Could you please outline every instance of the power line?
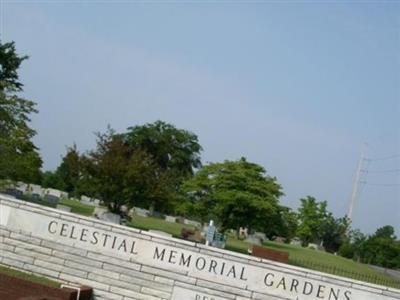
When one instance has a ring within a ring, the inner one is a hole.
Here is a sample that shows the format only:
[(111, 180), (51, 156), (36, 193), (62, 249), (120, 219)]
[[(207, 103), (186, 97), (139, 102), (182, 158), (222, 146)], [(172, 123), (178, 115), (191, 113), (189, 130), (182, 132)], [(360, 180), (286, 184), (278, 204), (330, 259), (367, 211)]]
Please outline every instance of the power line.
[(363, 164), (364, 162), (368, 162), (366, 163), (369, 164), (369, 161), (365, 160), (364, 155), (367, 146), (366, 142), (362, 147), (360, 157), (358, 164), (356, 173), (354, 179), (351, 197), (350, 200), (349, 210), (347, 216), (351, 221), (352, 217), (353, 211), (357, 197), (359, 193), (359, 186), (361, 179), (361, 170), (364, 169)]
[(366, 173), (393, 173), (400, 172), (400, 169), (396, 169), (380, 170), (370, 170), (365, 169), (361, 170), (361, 172)]
[(365, 160), (374, 161), (381, 161), (393, 159), (398, 158), (400, 158), (400, 154), (395, 154), (397, 155), (385, 156), (387, 157), (373, 158), (364, 158)]
[(391, 187), (400, 186), (400, 184), (393, 184), (389, 183), (391, 184), (381, 183), (371, 183), (365, 182), (366, 185), (376, 186), (387, 187)]

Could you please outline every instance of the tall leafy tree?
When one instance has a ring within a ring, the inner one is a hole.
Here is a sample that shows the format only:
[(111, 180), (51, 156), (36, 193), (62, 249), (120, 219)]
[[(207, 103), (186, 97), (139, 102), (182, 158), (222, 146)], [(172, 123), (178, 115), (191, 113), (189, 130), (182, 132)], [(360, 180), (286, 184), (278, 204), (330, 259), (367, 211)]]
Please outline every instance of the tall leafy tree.
[(56, 172), (52, 171), (46, 171), (41, 174), (41, 186), (44, 188), (52, 188), (61, 190), (65, 190), (65, 186), (64, 183)]
[(297, 234), (302, 241), (303, 245), (307, 245), (309, 243), (316, 243), (324, 246), (327, 251), (332, 252), (338, 251), (342, 244), (346, 242), (347, 236), (346, 236), (349, 226), (349, 221), (346, 217), (342, 218), (335, 218), (332, 213), (328, 211), (327, 205), (327, 201), (318, 202), (314, 197), (308, 196), (305, 198), (301, 199), (301, 205), (298, 211), (299, 225), (297, 229)]
[(110, 128), (105, 134), (98, 134), (97, 147), (87, 155), (82, 158), (82, 163), (84, 167), (84, 173), (78, 189), (85, 190), (86, 194), (98, 197), (104, 201), (110, 210), (115, 213), (121, 213), (122, 206), (130, 207), (136, 204), (160, 201), (164, 200), (169, 197), (170, 191), (169, 177), (165, 175), (149, 154), (141, 149), (134, 149), (127, 144), (124, 140), (123, 135), (117, 134)]
[(396, 237), (394, 233), (394, 228), (389, 225), (382, 227), (377, 229), (374, 235), (370, 236), (364, 243), (364, 251), (362, 261), (366, 263), (378, 265), (385, 267), (391, 268), (400, 267), (400, 242), (396, 241)]
[(73, 146), (67, 148), (67, 153), (62, 159), (62, 161), (55, 173), (56, 177), (60, 180), (61, 184), (60, 188), (71, 194), (78, 196), (77, 189), (80, 179), (82, 175), (82, 169), (81, 156), (77, 148), (75, 143)]
[(321, 239), (323, 243), (324, 248), (329, 252), (333, 253), (339, 251), (340, 247), (348, 240), (347, 233), (350, 225), (350, 221), (347, 217), (339, 218), (334, 218), (333, 214), (329, 212), (326, 218), (321, 225), (320, 232), (321, 230)]
[(300, 199), (301, 205), (298, 211), (299, 221), (299, 225), (297, 230), (297, 234), (300, 238), (303, 244), (306, 245), (311, 242), (315, 242), (320, 243), (323, 235), (322, 226), (328, 215), (326, 202), (318, 202), (314, 197), (308, 196), (306, 198)]
[(192, 212), (196, 212), (201, 220), (205, 221), (211, 218), (216, 218), (216, 220), (222, 230), (230, 228), (237, 229), (241, 226), (245, 226), (251, 229), (258, 230), (268, 231), (273, 221), (279, 214), (279, 197), (283, 194), (281, 186), (277, 183), (276, 178), (267, 176), (264, 168), (254, 163), (248, 162), (244, 157), (236, 161), (226, 161), (222, 163), (212, 163), (204, 167), (197, 172), (194, 177), (184, 183), (183, 189), (191, 200), (194, 208)]
[(156, 122), (128, 128), (128, 132), (124, 136), (126, 143), (132, 148), (136, 150), (140, 149), (149, 154), (161, 170), (171, 172), (178, 182), (193, 175), (195, 169), (201, 167), (200, 153), (202, 149), (199, 143), (196, 135), (186, 130), (176, 128), (174, 125), (166, 123), (162, 121), (156, 121)]
[(181, 184), (183, 181), (193, 176), (194, 171), (201, 167), (200, 153), (202, 149), (198, 141), (198, 137), (194, 134), (186, 130), (177, 128), (173, 125), (162, 121), (155, 121), (157, 122), (130, 127), (127, 132), (121, 135), (127, 146), (135, 153), (145, 153), (152, 162), (153, 166), (153, 172), (151, 176), (156, 182), (152, 184), (158, 187), (161, 182), (165, 185), (162, 190), (169, 192), (165, 194), (159, 193), (155, 193), (152, 197), (148, 197), (146, 202), (143, 205), (162, 212), (182, 212), (181, 208), (185, 202), (183, 198), (179, 195)]
[(7, 179), (16, 181), (37, 182), (40, 180), (40, 170), (42, 162), (36, 147), (32, 141), (32, 139), (36, 133), (30, 126), (30, 114), (38, 112), (35, 108), (36, 104), (32, 101), (20, 97), (18, 93), (22, 92), (23, 84), (19, 81), (18, 70), (21, 64), (28, 57), (17, 55), (14, 42), (8, 43), (0, 43), (0, 179)]

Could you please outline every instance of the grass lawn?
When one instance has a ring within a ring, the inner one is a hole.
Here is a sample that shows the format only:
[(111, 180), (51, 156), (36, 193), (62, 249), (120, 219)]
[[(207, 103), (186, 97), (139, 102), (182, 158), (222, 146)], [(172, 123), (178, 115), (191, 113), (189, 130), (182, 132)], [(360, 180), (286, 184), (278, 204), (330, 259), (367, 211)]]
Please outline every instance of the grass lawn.
[(59, 202), (59, 204), (71, 207), (71, 212), (87, 216), (91, 216), (93, 214), (95, 206), (87, 205), (81, 203), (77, 201), (64, 198), (62, 198)]
[(136, 215), (132, 218), (132, 220), (126, 225), (140, 229), (147, 230), (157, 230), (165, 232), (171, 234), (175, 237), (180, 238), (182, 228), (194, 229), (194, 226), (184, 224), (167, 222), (162, 219), (151, 217), (144, 217)]
[[(280, 251), (284, 251), (289, 253), (289, 264), (336, 275), (379, 284), (400, 288), (400, 282), (387, 275), (375, 271), (367, 265), (355, 262), (355, 261), (321, 251), (310, 249), (288, 244), (273, 242), (270, 241), (263, 244), (267, 248)], [(246, 254), (250, 244), (249, 244), (229, 236), (226, 249)]]
[[(394, 287), (400, 289), (400, 280), (396, 280), (389, 276), (378, 272), (374, 270), (367, 265), (355, 262), (349, 259), (324, 252), (305, 248), (298, 246), (281, 243), (271, 242), (267, 242), (262, 246), (272, 249), (289, 253), (289, 264), (314, 270), (373, 283)], [(135, 215), (130, 222), (127, 223), (128, 226), (144, 230), (159, 230), (171, 234), (175, 237), (180, 238), (182, 228), (194, 229), (195, 227), (191, 225), (167, 222), (163, 219)], [(93, 214), (94, 208), (93, 206), (83, 204), (77, 201), (66, 199), (61, 199), (59, 203), (63, 205), (71, 207), (71, 212), (79, 214), (89, 216)], [(250, 244), (237, 239), (233, 235), (228, 237), (225, 249), (246, 254)], [(56, 206), (44, 201), (30, 201), (52, 207)], [(0, 266), (0, 273), (6, 268)], [(32, 276), (23, 272), (24, 276)], [(7, 269), (11, 272), (18, 272), (13, 270)]]
[[(273, 242), (267, 242), (262, 246), (279, 251), (285, 251), (289, 253), (289, 264), (336, 275), (393, 287), (400, 288), (400, 282), (387, 275), (375, 271), (367, 265), (355, 262), (351, 260), (325, 252), (310, 249), (299, 246)], [(165, 220), (151, 217), (134, 216), (128, 226), (146, 230), (158, 230), (169, 233), (179, 238), (182, 228), (189, 228), (194, 229), (193, 226), (182, 224), (166, 222)], [(225, 249), (246, 254), (250, 244), (229, 236), (227, 242)]]
[(53, 281), (43, 277), (39, 277), (34, 275), (23, 272), (8, 268), (8, 267), (1, 265), (0, 266), (0, 273), (3, 274), (14, 277), (26, 280), (32, 282), (37, 283), (56, 288), (58, 288), (62, 285), (60, 283)]
[[(375, 271), (367, 265), (355, 262), (351, 260), (325, 252), (310, 249), (299, 246), (292, 245), (274, 242), (267, 242), (262, 246), (279, 251), (285, 251), (289, 253), (289, 264), (336, 275), (393, 287), (400, 288), (400, 282), (384, 274)], [(194, 228), (193, 226), (182, 224), (166, 222), (165, 220), (156, 218), (148, 217), (134, 216), (128, 226), (146, 230), (150, 229), (163, 231), (171, 234), (176, 237), (180, 237), (181, 228)], [(232, 236), (228, 236), (226, 247), (227, 250), (243, 253), (247, 253), (250, 244), (237, 239)]]
[[(94, 210), (95, 207), (90, 205), (83, 204), (78, 201), (73, 200), (65, 198), (61, 198), (59, 202), (60, 205), (64, 205), (70, 207), (71, 207), (71, 212), (86, 216), (90, 216), (93, 214)], [(51, 203), (41, 199), (36, 200), (31, 198), (27, 196), (22, 199), (29, 202), (38, 204), (49, 207), (56, 208), (56, 204)]]

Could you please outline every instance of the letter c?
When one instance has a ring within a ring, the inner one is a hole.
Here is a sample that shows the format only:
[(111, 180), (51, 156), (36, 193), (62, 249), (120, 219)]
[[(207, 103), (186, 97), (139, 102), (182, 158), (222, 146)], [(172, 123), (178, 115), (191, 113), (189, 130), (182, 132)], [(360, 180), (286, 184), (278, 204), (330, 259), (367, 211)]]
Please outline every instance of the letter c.
[(49, 223), (48, 230), (51, 234), (55, 234), (56, 232), (56, 230), (52, 231), (51, 229), (53, 224), (57, 226), (58, 224), (58, 222), (54, 221), (52, 221)]

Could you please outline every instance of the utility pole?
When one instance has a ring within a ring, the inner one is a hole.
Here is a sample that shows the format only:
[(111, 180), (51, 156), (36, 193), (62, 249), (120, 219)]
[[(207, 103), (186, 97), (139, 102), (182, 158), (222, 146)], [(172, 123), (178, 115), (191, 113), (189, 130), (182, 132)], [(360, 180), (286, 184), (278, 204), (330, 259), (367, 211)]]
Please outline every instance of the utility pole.
[(353, 184), (353, 187), (351, 196), (349, 209), (347, 217), (352, 221), (352, 217), (353, 211), (358, 194), (358, 190), (360, 181), (360, 178), (362, 170), (362, 166), (365, 159), (364, 156), (367, 145), (367, 143), (364, 143), (361, 152), (360, 158), (357, 169)]

